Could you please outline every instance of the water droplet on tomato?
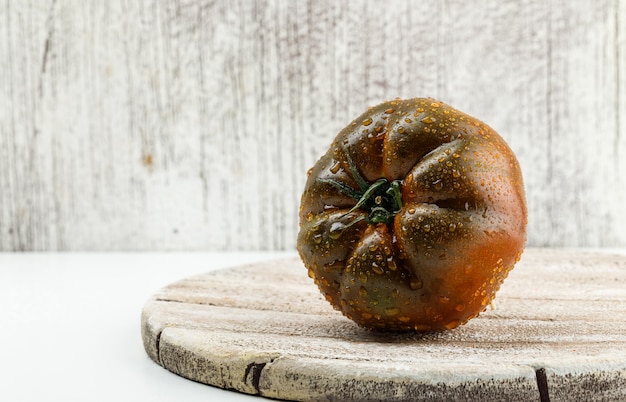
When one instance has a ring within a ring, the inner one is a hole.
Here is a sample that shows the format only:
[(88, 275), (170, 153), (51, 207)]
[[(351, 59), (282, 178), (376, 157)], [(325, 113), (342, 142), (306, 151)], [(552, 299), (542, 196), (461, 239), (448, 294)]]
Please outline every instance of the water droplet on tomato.
[(423, 231), (427, 233), (430, 232), (431, 228), (432, 227), (428, 224), (426, 224), (422, 226), (423, 230)]
[(340, 222), (333, 222), (330, 227), (329, 232), (329, 237), (334, 240), (337, 240), (341, 235), (346, 227), (347, 226)]
[(459, 326), (460, 322), (460, 320), (453, 320), (451, 321), (450, 321), (444, 325), (446, 328), (450, 330), (455, 328)]
[(423, 282), (418, 278), (414, 276), (412, 276), (410, 280), (410, 286), (412, 290), (418, 290), (422, 288), (423, 286)]
[(359, 289), (359, 293), (362, 297), (366, 297), (368, 294), (367, 289), (365, 287), (361, 286)]
[(362, 318), (366, 320), (370, 320), (373, 316), (372, 314), (367, 312), (363, 312), (361, 315)]
[(331, 262), (324, 265), (324, 267), (325, 269), (330, 271), (337, 270), (343, 270), (345, 265), (343, 260), (335, 260)]
[(310, 228), (311, 232), (317, 232), (320, 228), (323, 222), (321, 221), (319, 221), (316, 223)]
[(396, 307), (389, 307), (384, 309), (387, 316), (395, 316), (399, 314), (400, 313), (400, 309)]
[(421, 120), (422, 123), (427, 124), (431, 124), (435, 122), (436, 121), (433, 117), (429, 116), (427, 116), (422, 119)]
[(370, 118), (366, 118), (362, 123), (363, 126), (368, 126), (372, 124), (373, 120)]
[(313, 239), (316, 244), (320, 244), (322, 241), (322, 236), (321, 234), (317, 234), (313, 236)]
[(461, 312), (465, 310), (465, 305), (463, 304), (457, 304), (455, 307), (455, 309), (456, 311)]
[(384, 274), (384, 271), (377, 263), (373, 262), (372, 265), (372, 271), (377, 274), (380, 275)]
[(436, 191), (437, 190), (442, 190), (444, 185), (442, 180), (439, 180), (435, 182), (434, 181), (433, 185)]
[(330, 168), (331, 173), (336, 174), (339, 170), (341, 166), (341, 165), (339, 161), (335, 161), (333, 165)]
[(450, 300), (450, 298), (445, 296), (439, 296), (439, 302), (443, 304), (447, 304)]

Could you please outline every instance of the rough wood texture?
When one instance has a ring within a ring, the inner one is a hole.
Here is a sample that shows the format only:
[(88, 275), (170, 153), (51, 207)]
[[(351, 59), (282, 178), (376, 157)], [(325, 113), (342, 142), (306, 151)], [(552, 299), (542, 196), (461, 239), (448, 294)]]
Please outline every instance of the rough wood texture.
[(626, 199), (626, 0), (543, 1), (492, 0), (477, 2), (446, 0), (377, 2), (316, 0), (292, 1), (207, 0), (145, 1), (0, 0), (0, 250), (99, 250), (294, 249), (298, 201), (307, 170), (324, 151), (336, 132), (369, 106), (394, 97), (433, 96), (483, 120), (500, 132), (518, 155), (525, 174), (530, 211), (529, 244), (541, 246), (626, 246), (626, 217), (621, 208)]
[(307, 400), (465, 400), (618, 401), (626, 398), (626, 257), (570, 250), (528, 249), (498, 294), (496, 307), (456, 330), (435, 334), (380, 334), (361, 329), (332, 309), (320, 295), (298, 260), (286, 260), (219, 271), (177, 282), (156, 293), (142, 311), (142, 332), (146, 351), (154, 361), (173, 372), (196, 381), (242, 392), (280, 399)]

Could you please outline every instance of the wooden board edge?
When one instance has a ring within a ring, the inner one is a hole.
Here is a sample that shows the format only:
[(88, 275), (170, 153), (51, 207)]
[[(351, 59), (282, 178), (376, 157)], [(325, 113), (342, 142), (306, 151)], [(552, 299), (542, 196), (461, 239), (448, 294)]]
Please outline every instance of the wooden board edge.
[(188, 379), (229, 390), (283, 400), (313, 401), (317, 400), (340, 401), (365, 401), (369, 400), (410, 401), (430, 400), (434, 397), (449, 400), (475, 400), (490, 401), (513, 400), (539, 400), (535, 369), (529, 366), (511, 364), (507, 366), (505, 372), (492, 373), (484, 368), (467, 368), (463, 376), (456, 373), (452, 377), (443, 370), (420, 368), (416, 366), (415, 371), (390, 369), (383, 372), (377, 370), (374, 376), (366, 363), (328, 361), (323, 359), (300, 358), (283, 355), (279, 352), (253, 352), (244, 348), (224, 348), (209, 344), (198, 346), (197, 342), (186, 342), (184, 333), (173, 328), (164, 328), (159, 344), (161, 365), (176, 374)]

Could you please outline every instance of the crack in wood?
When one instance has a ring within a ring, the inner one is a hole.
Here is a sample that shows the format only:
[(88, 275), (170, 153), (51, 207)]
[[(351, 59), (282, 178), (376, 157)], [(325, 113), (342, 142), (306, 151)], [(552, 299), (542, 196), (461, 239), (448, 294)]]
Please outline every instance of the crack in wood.
[(161, 360), (161, 355), (160, 357), (161, 352), (160, 347), (160, 342), (161, 336), (163, 331), (161, 329), (156, 335), (155, 343), (156, 353), (156, 359), (157, 363), (163, 367), (165, 366)]
[(250, 383), (255, 390), (258, 395), (261, 395), (261, 391), (259, 386), (260, 382), (260, 378), (262, 371), (267, 364), (267, 362), (260, 363), (252, 362), (246, 367), (244, 375), (244, 383)]
[(43, 86), (44, 76), (46, 72), (51, 45), (51, 42), (55, 32), (54, 25), (54, 11), (56, 6), (57, 0), (53, 0), (51, 4), (46, 24), (47, 26), (47, 30), (40, 70), (40, 75), (38, 85), (38, 93), (40, 98), (43, 93)]
[(535, 371), (538, 389), (541, 402), (550, 402), (547, 378), (545, 368), (540, 368)]
[(204, 302), (188, 300), (183, 300), (171, 298), (155, 298), (155, 301), (159, 302), (174, 303), (186, 304), (199, 305), (216, 306), (218, 305), (212, 302)]

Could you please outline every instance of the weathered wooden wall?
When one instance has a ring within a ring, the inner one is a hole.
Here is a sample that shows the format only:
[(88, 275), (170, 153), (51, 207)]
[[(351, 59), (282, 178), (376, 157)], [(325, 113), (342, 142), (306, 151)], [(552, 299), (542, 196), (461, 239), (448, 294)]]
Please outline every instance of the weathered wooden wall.
[(207, 0), (158, 1), (0, 0), (0, 250), (156, 250), (293, 249), (296, 240), (298, 203), (307, 170), (324, 151), (336, 132), (369, 106), (394, 97), (433, 96), (483, 120), (502, 134), (517, 154), (524, 171), (529, 205), (529, 244), (536, 246), (626, 246), (626, 39), (626, 2), (617, 0), (551, 1), (494, 0), (475, 2), (448, 0), (379, 2)]

